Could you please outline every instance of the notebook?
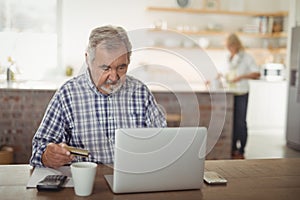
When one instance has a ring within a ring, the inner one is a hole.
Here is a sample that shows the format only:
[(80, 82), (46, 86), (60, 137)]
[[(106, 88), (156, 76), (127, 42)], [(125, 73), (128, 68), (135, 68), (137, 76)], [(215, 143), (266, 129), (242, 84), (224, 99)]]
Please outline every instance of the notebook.
[(111, 189), (115, 193), (129, 193), (146, 192), (163, 191), (178, 190), (199, 189), (203, 186), (204, 165), (206, 149), (207, 129), (204, 127), (175, 127), (173, 128), (140, 128), (120, 129), (116, 130), (115, 141), (115, 155), (113, 175), (105, 175), (106, 180)]

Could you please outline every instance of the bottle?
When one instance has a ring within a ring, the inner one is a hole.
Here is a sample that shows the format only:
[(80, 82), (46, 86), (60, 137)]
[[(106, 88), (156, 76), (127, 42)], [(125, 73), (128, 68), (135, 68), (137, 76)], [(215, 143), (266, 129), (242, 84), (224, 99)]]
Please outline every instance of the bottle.
[(12, 81), (11, 80), (11, 72), (10, 67), (7, 67), (7, 73), (6, 71), (7, 75), (6, 73), (7, 81), (8, 82)]
[(6, 71), (4, 65), (3, 66), (0, 62), (0, 81), (1, 83), (4, 79), (5, 80)]
[(6, 73), (7, 77), (7, 82), (10, 82), (14, 80), (14, 73), (11, 68), (14, 63), (11, 57), (9, 56), (7, 60), (9, 64), (8, 65), (6, 72), (7, 74)]
[(73, 67), (69, 65), (66, 67), (65, 75), (68, 76), (72, 76), (73, 74)]

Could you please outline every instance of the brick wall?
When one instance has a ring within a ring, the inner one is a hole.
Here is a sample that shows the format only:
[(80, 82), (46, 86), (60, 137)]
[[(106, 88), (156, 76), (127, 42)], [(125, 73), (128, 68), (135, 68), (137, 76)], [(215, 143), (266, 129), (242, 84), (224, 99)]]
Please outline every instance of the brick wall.
[[(178, 115), (181, 121), (177, 122), (172, 121), (168, 121), (168, 124), (184, 126), (204, 126), (208, 128), (208, 137), (207, 142), (208, 152), (206, 159), (231, 159), (231, 152), (233, 116), (233, 105), (234, 97), (232, 93), (229, 93), (224, 96), (220, 93), (197, 92), (196, 94), (185, 92), (176, 92), (176, 94), (165, 92), (153, 92), (154, 95), (157, 101), (164, 109), (167, 114)], [(195, 111), (199, 110), (199, 117), (195, 115)], [(222, 126), (220, 131), (216, 125), (216, 123)], [(197, 98), (195, 103), (192, 98)], [(208, 147), (214, 147), (212, 149)]]
[[(0, 146), (7, 145), (14, 147), (14, 163), (28, 163), (31, 155), (31, 140), (43, 117), (46, 108), (55, 91), (53, 90), (30, 90), (8, 89), (0, 89)], [(216, 96), (215, 100), (216, 104), (212, 107), (211, 102), (212, 95), (208, 93), (196, 93), (196, 99), (197, 103), (192, 105), (191, 100), (195, 95), (187, 92), (178, 93), (175, 95), (169, 92), (153, 92), (154, 95), (157, 101), (163, 108), (169, 117), (168, 124), (170, 126), (204, 126), (208, 127), (212, 116), (213, 111), (217, 117), (216, 120), (220, 121), (224, 120), (222, 113), (226, 112), (225, 121), (220, 137), (216, 138), (212, 137), (208, 137), (208, 144), (213, 140), (218, 140), (212, 151), (207, 155), (207, 159), (229, 159), (231, 152), (232, 113), (233, 109), (233, 95), (229, 94), (226, 95), (226, 102)], [(199, 110), (200, 117), (200, 121), (195, 121), (195, 111)], [(209, 130), (208, 134), (212, 136), (214, 131), (213, 126)]]
[(8, 145), (14, 147), (14, 163), (28, 163), (31, 155), (31, 140), (42, 119), (43, 115), (48, 104), (50, 100), (54, 93), (54, 90), (30, 90), (8, 89), (0, 89), (0, 146), (4, 145)]

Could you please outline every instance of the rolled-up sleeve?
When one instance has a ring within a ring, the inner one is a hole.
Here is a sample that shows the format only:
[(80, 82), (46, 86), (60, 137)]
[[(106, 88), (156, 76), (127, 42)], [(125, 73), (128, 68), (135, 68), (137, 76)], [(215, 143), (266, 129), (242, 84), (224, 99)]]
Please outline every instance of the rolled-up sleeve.
[(146, 101), (146, 123), (148, 127), (166, 127), (167, 125), (166, 119), (165, 115), (158, 105), (154, 97), (151, 92), (147, 89), (146, 88), (147, 95), (148, 97)]
[(59, 92), (57, 92), (51, 100), (48, 106), (44, 116), (40, 125), (32, 140), (32, 155), (30, 159), (30, 165), (35, 166), (43, 166), (42, 159), (42, 155), (46, 148), (47, 144), (52, 143), (50, 142), (57, 143), (64, 142), (64, 128), (65, 126), (64, 119), (62, 116), (62, 108), (59, 96)]

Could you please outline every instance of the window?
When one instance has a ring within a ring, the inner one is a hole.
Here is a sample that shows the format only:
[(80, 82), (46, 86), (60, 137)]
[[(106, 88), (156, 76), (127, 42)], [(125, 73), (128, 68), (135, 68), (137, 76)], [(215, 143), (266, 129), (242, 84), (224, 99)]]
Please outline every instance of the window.
[(16, 79), (33, 80), (37, 80), (44, 79), (54, 74), (57, 68), (57, 0), (44, 0), (40, 1), (32, 0), (0, 0), (0, 73), (2, 77), (6, 76), (6, 68), (10, 65), (9, 56), (15, 64), (13, 69), (15, 74)]

